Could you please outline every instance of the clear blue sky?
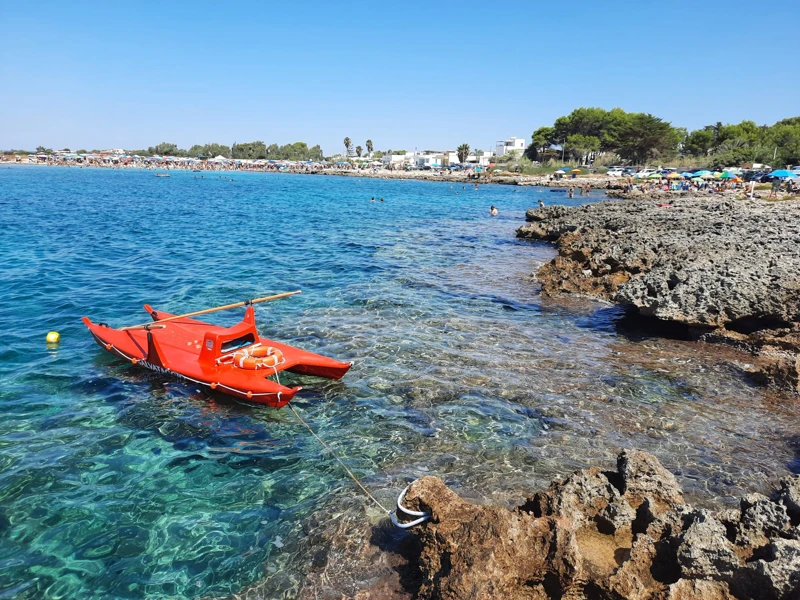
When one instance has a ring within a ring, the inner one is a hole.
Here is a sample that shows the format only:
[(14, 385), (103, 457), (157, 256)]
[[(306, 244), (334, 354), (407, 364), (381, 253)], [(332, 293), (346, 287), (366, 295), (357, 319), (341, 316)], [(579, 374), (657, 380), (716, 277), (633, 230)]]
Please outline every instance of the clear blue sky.
[(195, 143), (248, 141), (320, 143), (327, 155), (340, 150), (345, 135), (358, 144), (371, 137), (377, 149), (452, 148), (463, 141), (482, 148), (511, 135), (528, 138), (533, 130), (582, 105), (650, 112), (685, 128), (750, 119), (764, 125), (800, 113), (798, 14), (785, 2), (706, 1), (506, 2), (230, 2), (64, 1), (0, 1), (0, 148), (141, 148), (166, 140), (187, 147)]

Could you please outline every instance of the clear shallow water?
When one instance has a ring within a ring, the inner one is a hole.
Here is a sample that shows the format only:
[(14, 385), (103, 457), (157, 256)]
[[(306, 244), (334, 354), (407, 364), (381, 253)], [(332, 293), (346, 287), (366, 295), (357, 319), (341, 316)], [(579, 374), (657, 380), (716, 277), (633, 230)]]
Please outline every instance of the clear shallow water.
[[(145, 321), (144, 301), (167, 311), (181, 312), (301, 287), (303, 295), (257, 308), (261, 333), (356, 364), (341, 382), (302, 378), (306, 391), (294, 402), (301, 413), (387, 506), (410, 478), (434, 473), (469, 497), (507, 503), (543, 486), (556, 474), (610, 461), (622, 444), (655, 452), (695, 497), (722, 504), (747, 491), (767, 491), (770, 481), (798, 467), (796, 449), (800, 412), (793, 400), (750, 386), (734, 364), (747, 358), (720, 348), (619, 333), (619, 310), (592, 302), (543, 300), (529, 274), (554, 254), (552, 248), (515, 241), (514, 232), (537, 197), (565, 203), (565, 195), (529, 188), (484, 185), (477, 191), (441, 183), (234, 173), (231, 181), (179, 172), (166, 179), (140, 172), (20, 167), (0, 170), (0, 450), (0, 598), (204, 598), (231, 595), (257, 582), (266, 597), (293, 596), (309, 567), (308, 519), (322, 510), (377, 519), (332, 458), (326, 455), (291, 414), (225, 400), (119, 362), (96, 346), (80, 322), (81, 315), (116, 325)], [(49, 329), (62, 332), (61, 345), (48, 349), (43, 338)], [(213, 322), (232, 325), (241, 315), (215, 315)], [(500, 218), (487, 217), (491, 203), (501, 208)]]

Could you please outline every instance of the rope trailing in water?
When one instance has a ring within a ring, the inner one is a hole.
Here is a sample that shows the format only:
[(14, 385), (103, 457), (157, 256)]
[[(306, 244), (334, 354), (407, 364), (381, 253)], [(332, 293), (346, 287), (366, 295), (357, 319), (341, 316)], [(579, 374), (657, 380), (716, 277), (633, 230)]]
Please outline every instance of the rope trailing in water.
[[(431, 515), (425, 512), (411, 510), (402, 506), (402, 502), (409, 487), (408, 485), (401, 493), (397, 501), (397, 508), (408, 515), (420, 517), (408, 523), (401, 523), (396, 516), (396, 510), (387, 510), (360, 482), (352, 472), (338, 456), (313, 430), (302, 418), (290, 401), (287, 405), (301, 424), (306, 427), (312, 435), (325, 449), (329, 451), (354, 482), (375, 505), (388, 515), (392, 523), (396, 526), (405, 529), (412, 527), (430, 519)], [(123, 352), (109, 343), (107, 349), (112, 350), (135, 364), (143, 360), (128, 356)], [(164, 368), (163, 371), (192, 382), (210, 387), (210, 384), (187, 377)], [(272, 366), (278, 384), (281, 385), (277, 368)], [(224, 387), (233, 391), (240, 391), (218, 383), (216, 387)], [(281, 393), (277, 393), (279, 401)], [(270, 395), (268, 394), (254, 394), (258, 395)]]
[[(328, 450), (344, 469), (357, 486), (364, 492), (369, 499), (388, 515), (392, 523), (396, 526), (403, 529), (407, 529), (419, 524), (431, 518), (431, 514), (426, 512), (410, 510), (401, 505), (409, 486), (406, 487), (399, 496), (397, 502), (397, 509), (389, 511), (364, 487), (356, 477), (338, 456), (313, 430), (301, 417), (290, 401), (287, 404), (301, 424), (305, 426), (312, 435), (324, 448)], [(397, 518), (396, 514), (397, 510), (419, 518), (407, 523), (401, 523)], [(277, 369), (273, 367), (275, 371), (276, 378), (280, 385), (280, 381)]]
[(349, 476), (372, 502), (388, 515), (392, 516), (392, 511), (387, 510), (359, 481), (356, 477), (340, 458), (337, 455), (313, 430), (301, 417), (297, 411), (289, 401), (288, 406), (292, 411), (301, 424), (305, 426), (312, 435), (325, 449), (329, 451), (344, 469)]

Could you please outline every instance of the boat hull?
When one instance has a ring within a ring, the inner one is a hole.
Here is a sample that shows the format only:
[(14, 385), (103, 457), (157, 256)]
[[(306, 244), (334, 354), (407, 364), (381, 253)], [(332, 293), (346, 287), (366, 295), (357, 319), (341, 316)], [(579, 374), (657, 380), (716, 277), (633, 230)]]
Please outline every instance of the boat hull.
[[(259, 336), (256, 331), (253, 307), (249, 306), (243, 321), (234, 327), (225, 328), (189, 318), (154, 324), (148, 328), (125, 330), (112, 328), (102, 323), (94, 323), (85, 316), (83, 320), (97, 343), (109, 353), (143, 368), (204, 386), (209, 389), (250, 402), (278, 408), (288, 403), (302, 387), (287, 387), (280, 383), (280, 373), (286, 371), (301, 374), (337, 379), (341, 378), (352, 366), (352, 362), (343, 362)], [(256, 369), (239, 368), (233, 362), (234, 351), (259, 346), (273, 347), (283, 355), (282, 362), (273, 367)], [(155, 322), (175, 316), (144, 306)]]

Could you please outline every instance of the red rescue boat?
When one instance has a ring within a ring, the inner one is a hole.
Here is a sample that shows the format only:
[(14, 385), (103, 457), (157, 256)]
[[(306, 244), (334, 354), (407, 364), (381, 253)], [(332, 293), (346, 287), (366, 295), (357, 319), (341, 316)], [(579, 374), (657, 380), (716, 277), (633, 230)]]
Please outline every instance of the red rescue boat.
[(82, 318), (97, 343), (112, 354), (151, 370), (175, 376), (226, 394), (252, 402), (278, 408), (287, 404), (302, 387), (285, 387), (278, 380), (281, 371), (339, 379), (352, 367), (352, 362), (342, 362), (261, 337), (256, 330), (253, 305), (248, 305), (243, 320), (231, 328), (220, 327), (201, 321), (154, 310), (147, 303), (144, 307), (153, 319), (153, 323), (129, 328), (114, 329), (105, 324), (95, 324), (87, 317)]

